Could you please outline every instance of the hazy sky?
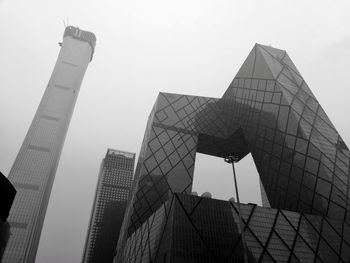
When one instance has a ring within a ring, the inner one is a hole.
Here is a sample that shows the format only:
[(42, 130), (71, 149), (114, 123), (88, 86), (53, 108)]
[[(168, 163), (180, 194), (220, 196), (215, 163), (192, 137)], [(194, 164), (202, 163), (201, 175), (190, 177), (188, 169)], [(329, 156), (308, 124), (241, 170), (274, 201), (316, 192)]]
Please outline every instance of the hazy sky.
[[(94, 32), (98, 38), (95, 55), (87, 70), (73, 114), (54, 183), (39, 246), (36, 263), (72, 263), (81, 261), (86, 234), (100, 163), (109, 147), (139, 153), (147, 118), (159, 91), (213, 97), (221, 97), (256, 42), (287, 50), (292, 59), (346, 143), (350, 144), (349, 98), (350, 28), (350, 4), (349, 0), (339, 1), (281, 1), (253, 0), (179, 1), (144, 1), (37, 0), (31, 1), (0, 0), (0, 169), (4, 174), (8, 174), (31, 122), (49, 79), (59, 52), (58, 42), (62, 41), (64, 28), (62, 20), (68, 20), (70, 25)], [(215, 198), (226, 199), (233, 195), (232, 168), (220, 159), (208, 156), (197, 155), (194, 190), (200, 193), (210, 190)], [(260, 192), (255, 168), (251, 159), (247, 157), (237, 165), (241, 197), (242, 201), (260, 203)]]

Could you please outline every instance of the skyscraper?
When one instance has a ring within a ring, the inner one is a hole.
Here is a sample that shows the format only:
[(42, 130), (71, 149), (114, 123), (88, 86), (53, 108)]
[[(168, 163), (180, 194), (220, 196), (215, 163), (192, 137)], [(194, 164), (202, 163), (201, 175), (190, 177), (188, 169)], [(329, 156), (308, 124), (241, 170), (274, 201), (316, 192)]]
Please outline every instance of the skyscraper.
[(85, 72), (94, 52), (96, 38), (94, 34), (68, 25), (65, 30), (59, 55), (52, 74), (42, 99), (26, 136), (10, 172), (9, 179), (18, 191), (8, 219), (12, 233), (5, 251), (3, 262), (34, 262), (50, 194), (62, 148), (74, 107)]
[(91, 214), (82, 263), (112, 262), (115, 252), (115, 248), (117, 244), (120, 230), (122, 223), (133, 176), (135, 158), (135, 154), (118, 150), (108, 149), (107, 153), (101, 164), (94, 202)]
[[(349, 172), (350, 154), (349, 150), (288, 55), (286, 51), (262, 45), (256, 44), (222, 98), (213, 98), (166, 93), (160, 93), (149, 117), (135, 174), (130, 201), (123, 224), (122, 235), (118, 244), (116, 262), (169, 262), (158, 257), (158, 252), (163, 240), (155, 238), (160, 231), (156, 211), (163, 211), (166, 215), (161, 228), (165, 228), (170, 220), (168, 216), (172, 204), (166, 201), (176, 193), (191, 193), (195, 161), (197, 152), (224, 158), (234, 155), (238, 161), (243, 158), (250, 152), (254, 160), (266, 198), (264, 205), (277, 209), (293, 211), (301, 216), (293, 216), (293, 241), (291, 245), (288, 236), (279, 236), (275, 241), (285, 243), (282, 247), (291, 259), (305, 260), (296, 253), (300, 242), (312, 250), (313, 262), (348, 262), (350, 258), (350, 213), (349, 204), (350, 176)], [(258, 244), (256, 257), (263, 263), (266, 249), (266, 239)], [(303, 224), (304, 214), (318, 215), (315, 225)], [(266, 209), (268, 216), (278, 220), (279, 213)], [(316, 255), (322, 250), (332, 256), (321, 258)], [(315, 238), (306, 240), (302, 231)], [(246, 231), (249, 218), (243, 218)], [(325, 222), (338, 221), (333, 225)], [(333, 232), (327, 228), (338, 229)], [(299, 228), (305, 225), (307, 230)], [(252, 236), (255, 229), (249, 231)]]

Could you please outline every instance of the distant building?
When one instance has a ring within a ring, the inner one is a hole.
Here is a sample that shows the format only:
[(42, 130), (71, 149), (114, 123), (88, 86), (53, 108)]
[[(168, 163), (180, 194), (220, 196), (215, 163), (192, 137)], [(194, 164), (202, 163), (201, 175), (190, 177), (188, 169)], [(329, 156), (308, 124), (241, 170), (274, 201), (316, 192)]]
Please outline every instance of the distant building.
[(18, 191), (8, 220), (11, 226), (11, 236), (4, 255), (3, 263), (23, 262), (30, 263), (34, 262), (36, 255), (47, 207), (57, 167), (71, 117), (85, 72), (94, 52), (96, 38), (94, 34), (68, 25), (65, 30), (58, 58), (50, 79), (36, 113), (8, 177)]
[(95, 196), (94, 202), (91, 214), (82, 263), (87, 263), (112, 262), (115, 255), (115, 251), (125, 211), (133, 176), (135, 158), (135, 154), (117, 150), (108, 149), (107, 153), (101, 164)]
[(0, 172), (0, 263), (7, 243), (10, 235), (10, 226), (8, 222), (7, 221), (12, 204), (16, 194), (16, 190), (15, 189), (7, 178)]

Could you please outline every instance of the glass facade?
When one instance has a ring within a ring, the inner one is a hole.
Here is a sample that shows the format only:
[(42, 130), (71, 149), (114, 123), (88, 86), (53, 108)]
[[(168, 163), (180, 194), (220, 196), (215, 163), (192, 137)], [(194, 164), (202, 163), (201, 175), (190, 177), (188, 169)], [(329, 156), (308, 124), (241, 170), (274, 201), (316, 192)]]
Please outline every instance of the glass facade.
[(265, 46), (256, 45), (226, 92), (222, 99), (231, 113), (232, 118), (227, 123), (232, 127), (239, 125), (242, 129), (244, 136), (254, 160), (271, 207), (306, 213), (322, 215), (335, 219), (349, 221), (349, 214), (347, 214), (349, 181), (349, 150), (304, 80), (285, 51), (280, 50)]
[[(127, 242), (126, 256), (130, 262), (155, 262), (168, 263), (197, 262), (209, 263), (216, 262), (244, 262), (244, 251), (242, 245), (242, 234), (239, 229), (239, 216), (237, 203), (183, 194), (176, 193), (166, 203), (167, 213), (163, 206), (150, 216), (151, 221), (146, 222), (131, 235)], [(241, 204), (241, 215), (246, 244), (248, 262), (349, 262), (350, 256), (350, 224), (325, 217), (257, 206), (253, 204)], [(147, 229), (151, 229), (149, 237), (143, 237), (147, 233)]]
[(135, 161), (135, 154), (116, 150), (108, 149), (107, 153), (102, 162), (101, 166), (96, 190), (94, 203), (91, 214), (83, 258), (82, 263), (103, 262), (112, 262), (115, 254), (115, 248), (117, 244), (119, 233), (124, 215), (127, 201), (132, 181)]
[(345, 223), (350, 221), (350, 215), (348, 211), (349, 199), (349, 150), (295, 66), (285, 51), (267, 46), (256, 44), (221, 99), (165, 93), (160, 92), (149, 118), (135, 175), (131, 197), (123, 224), (117, 251), (120, 252), (116, 262), (129, 262), (129, 246), (135, 246), (137, 241), (143, 250), (151, 232), (148, 228), (132, 245), (129, 240), (139, 228), (146, 224), (151, 224), (152, 216), (162, 206), (165, 212), (169, 210), (166, 200), (172, 197), (174, 193), (191, 193), (196, 152), (222, 157), (234, 155), (240, 159), (251, 153), (258, 171), (264, 192), (264, 204), (274, 208), (309, 214), (325, 216), (332, 220), (338, 220)]
[(17, 192), (8, 220), (11, 226), (11, 234), (2, 263), (23, 262), (34, 262), (46, 211), (60, 155), (73, 110), (86, 69), (92, 57), (96, 39), (94, 34), (69, 26), (65, 30), (59, 55), (52, 74), (46, 89), (30, 127), (10, 172), (9, 179), (15, 187)]
[[(237, 203), (183, 194), (175, 194), (166, 203), (150, 216), (150, 221), (143, 223), (131, 236), (127, 241), (125, 255), (129, 262), (153, 262), (168, 263), (197, 262), (209, 263), (216, 262), (244, 262), (244, 251), (242, 245), (242, 234), (239, 229), (239, 216)], [(348, 223), (326, 217), (256, 206), (255, 204), (241, 204), (241, 215), (247, 251), (247, 258), (249, 263), (266, 262), (350, 262), (350, 227)]]
[[(350, 257), (349, 236), (350, 225), (344, 222), (321, 216), (299, 213), (278, 209), (259, 207), (253, 204), (242, 204), (241, 208), (248, 262), (349, 262)], [(239, 230), (239, 216), (237, 203), (179, 194), (175, 194), (173, 205), (172, 224), (172, 232), (168, 233), (172, 238), (171, 246), (168, 250), (168, 258), (166, 262), (215, 262), (243, 262), (243, 254), (241, 239), (241, 234)], [(155, 262), (164, 262), (157, 259), (165, 256), (160, 254), (155, 257)]]

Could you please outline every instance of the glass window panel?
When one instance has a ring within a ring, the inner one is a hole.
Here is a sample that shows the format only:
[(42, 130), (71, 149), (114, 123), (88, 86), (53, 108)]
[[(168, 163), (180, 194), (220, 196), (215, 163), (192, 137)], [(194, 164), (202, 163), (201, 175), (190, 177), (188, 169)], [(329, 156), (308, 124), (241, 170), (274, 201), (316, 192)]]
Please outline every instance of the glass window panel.
[(251, 85), (251, 79), (245, 79), (244, 86), (245, 89), (250, 89)]
[(304, 186), (302, 186), (300, 195), (300, 199), (306, 204), (308, 204), (308, 205), (312, 203), (313, 191), (308, 188)]
[[(261, 110), (262, 109), (262, 105), (264, 105), (260, 102), (256, 102), (258, 101), (254, 102), (254, 108), (258, 110)], [(259, 117), (260, 119), (260, 114)]]
[(312, 111), (316, 112), (319, 105), (318, 103), (314, 98), (310, 97), (307, 102), (307, 105)]
[(264, 102), (267, 103), (271, 103), (272, 99), (272, 97), (273, 93), (269, 92), (265, 92)]
[(303, 112), (304, 106), (304, 105), (299, 99), (295, 98), (292, 105), (293, 110), (295, 111), (301, 116)]
[(284, 143), (285, 134), (281, 132), (277, 131), (275, 135), (275, 137), (274, 142), (279, 144), (281, 145), (285, 144)]
[(330, 216), (332, 218), (337, 218), (343, 220), (345, 212), (345, 209), (342, 207), (332, 202), (330, 202), (330, 204), (328, 212), (328, 216)]
[(315, 123), (315, 128), (326, 138), (332, 142), (330, 143), (336, 144), (337, 142), (338, 136), (337, 132), (333, 129), (325, 122), (321, 119), (322, 118), (317, 117)]
[(280, 162), (280, 156), (277, 157), (279, 158), (276, 158), (272, 156), (271, 159), (270, 168), (272, 168), (276, 170), (280, 169), (279, 168)]
[(273, 80), (268, 80), (267, 83), (266, 90), (269, 91), (274, 91), (275, 81)]
[(286, 147), (284, 147), (283, 152), (283, 153), (282, 157), (283, 161), (288, 161), (286, 162), (292, 163), (293, 161), (293, 154), (294, 156), (293, 150), (290, 149)]
[(339, 177), (339, 173), (340, 174), (339, 172), (338, 174), (336, 169), (336, 176), (334, 176), (334, 184), (340, 189), (344, 189), (345, 186), (346, 188), (347, 182), (347, 177), (346, 175), (342, 173), (341, 174), (345, 176), (343, 177)]
[(278, 92), (278, 93), (275, 92), (274, 94), (273, 92), (272, 103), (280, 104), (281, 102), (281, 93)]
[(297, 135), (298, 126), (298, 122), (300, 117), (295, 114), (290, 114), (288, 119), (288, 123), (287, 132), (292, 135)]
[(291, 95), (288, 93), (282, 93), (281, 102), (282, 105), (290, 106), (291, 102), (293, 99), (292, 95)]
[(305, 169), (311, 173), (316, 174), (317, 174), (318, 170), (319, 161), (315, 159), (308, 157), (307, 156), (306, 162)]
[(166, 157), (166, 155), (163, 149), (159, 149), (154, 155), (154, 156), (158, 162), (159, 163), (165, 159)]
[[(292, 196), (296, 196), (299, 193), (301, 185), (301, 183), (302, 182), (298, 181), (293, 180), (293, 179), (292, 175), (289, 181), (289, 186), (288, 193), (291, 193), (287, 196), (290, 196), (290, 199), (295, 201), (296, 202), (298, 201)], [(288, 210), (292, 210), (294, 209), (290, 209)]]
[(321, 106), (320, 106), (318, 110), (318, 116), (334, 128), (328, 117)]
[(279, 129), (282, 131), (284, 131), (286, 130), (286, 126), (288, 119), (289, 107), (284, 106), (280, 106), (278, 120)]
[(270, 128), (266, 128), (266, 132), (265, 137), (267, 140), (273, 141), (275, 132), (275, 130)]
[(323, 196), (327, 198), (329, 198), (330, 191), (331, 187), (331, 184), (326, 181), (325, 181), (320, 178), (318, 178), (317, 182), (317, 186), (316, 191)]
[(241, 88), (237, 88), (236, 91), (236, 92), (235, 96), (239, 98), (242, 98), (243, 90)]
[(285, 140), (285, 142), (289, 148), (294, 149), (295, 141), (296, 141), (295, 137), (290, 135), (286, 135)]
[(282, 153), (282, 147), (280, 145), (276, 144), (274, 144), (273, 147), (273, 154), (278, 157), (280, 157)]
[(299, 125), (299, 127), (302, 132), (302, 136), (298, 136), (301, 137), (303, 137), (310, 138), (311, 132), (312, 127), (311, 126), (308, 122), (303, 119), (301, 119)]
[(310, 189), (314, 189), (316, 184), (316, 177), (313, 175), (309, 173), (305, 172), (304, 175), (303, 181), (303, 185), (309, 187)]
[(298, 168), (295, 166), (292, 167), (292, 172), (291, 177), (295, 180), (301, 182), (303, 173), (303, 170), (299, 168)]
[(265, 80), (259, 80), (258, 87), (259, 90), (266, 90), (267, 81)]
[(302, 117), (306, 120), (311, 124), (314, 122), (315, 116), (316, 116), (314, 112), (313, 112), (307, 107), (305, 107)]
[(288, 180), (288, 176), (283, 174), (288, 174), (288, 164), (283, 164), (282, 162), (281, 167), (281, 171), (282, 169), (280, 176), (279, 174), (279, 179), (278, 181), (279, 187), (283, 189), (283, 191), (287, 190)]
[(264, 98), (264, 92), (260, 91), (257, 92), (256, 100), (262, 102)]
[(309, 96), (304, 90), (300, 89), (299, 90), (298, 94), (297, 92), (297, 97), (304, 103), (306, 102), (309, 97)]
[(320, 159), (321, 157), (321, 152), (311, 143), (309, 143), (308, 154), (309, 156), (314, 158), (316, 159)]
[(347, 206), (346, 205), (346, 192), (344, 193), (341, 192), (337, 187), (333, 186), (332, 191), (331, 197), (332, 201), (343, 207)]
[(284, 74), (280, 74), (278, 80), (278, 82), (282, 85), (284, 89), (288, 90), (291, 94), (295, 95), (297, 93), (298, 89), (298, 87), (289, 79)]
[(299, 152), (300, 153), (306, 154), (306, 150), (308, 146), (308, 141), (300, 138), (297, 138), (295, 150)]
[(269, 153), (270, 155), (272, 151), (272, 143), (270, 141), (266, 140), (265, 141), (264, 148), (265, 152)]
[(341, 255), (342, 259), (346, 262), (348, 262), (350, 258), (350, 246), (348, 246), (344, 241), (342, 245)]

